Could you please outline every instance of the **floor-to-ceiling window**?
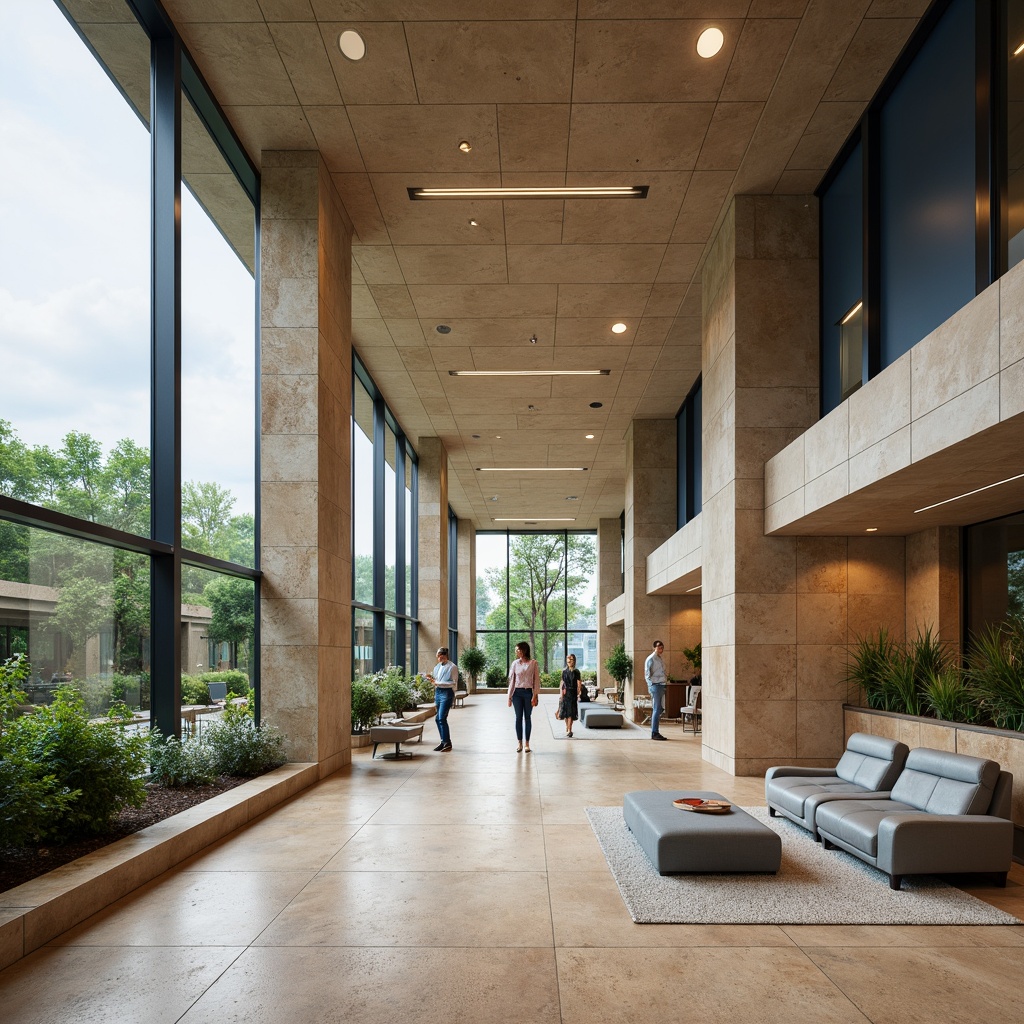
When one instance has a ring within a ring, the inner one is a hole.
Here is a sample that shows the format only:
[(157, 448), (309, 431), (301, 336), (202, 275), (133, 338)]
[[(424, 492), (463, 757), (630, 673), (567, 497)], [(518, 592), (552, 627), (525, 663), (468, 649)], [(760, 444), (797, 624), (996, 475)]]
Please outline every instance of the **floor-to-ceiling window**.
[(487, 670), (499, 670), (503, 680), (517, 643), (527, 641), (542, 673), (560, 673), (568, 654), (575, 654), (580, 670), (597, 670), (597, 621), (596, 586), (597, 540), (595, 532), (477, 532), (476, 539), (477, 591), (477, 642), (487, 655)]
[(4, 654), (25, 653), (31, 663), (32, 701), (49, 701), (58, 683), (72, 683), (96, 710), (121, 698), (166, 733), (179, 728), (179, 674), (208, 668), (214, 638), (219, 662), (244, 669), (257, 682), (255, 647), (258, 509), (256, 502), (256, 175), (155, 2), (68, 7), (40, 0), (0, 6), (0, 357), (7, 379), (0, 414), (0, 631)]
[(352, 440), (353, 672), (357, 677), (393, 665), (409, 668), (416, 663), (417, 643), (416, 619), (417, 463), (413, 449), (362, 363), (354, 356)]

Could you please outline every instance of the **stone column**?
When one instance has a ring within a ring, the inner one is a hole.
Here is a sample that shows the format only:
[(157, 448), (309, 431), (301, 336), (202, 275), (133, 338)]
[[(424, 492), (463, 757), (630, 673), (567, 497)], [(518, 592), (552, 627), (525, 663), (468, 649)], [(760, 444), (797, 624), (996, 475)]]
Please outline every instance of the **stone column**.
[(664, 658), (667, 670), (673, 654), (671, 650), (671, 601), (669, 596), (647, 595), (647, 556), (676, 531), (676, 424), (674, 420), (633, 420), (626, 437), (625, 580), (624, 644), (634, 663), (633, 679), (626, 689), (627, 707), (635, 695), (647, 694), (647, 687), (643, 680), (643, 666), (655, 639), (661, 639), (665, 645)]
[(911, 639), (931, 626), (933, 634), (943, 641), (959, 647), (961, 639), (961, 623), (960, 554), (959, 531), (956, 527), (937, 527), (906, 537), (906, 584), (907, 588), (906, 615), (906, 636)]
[(600, 688), (614, 686), (614, 681), (609, 678), (604, 668), (604, 662), (615, 645), (623, 641), (623, 625), (621, 621), (609, 625), (606, 619), (606, 610), (609, 602), (623, 594), (621, 522), (619, 518), (599, 519), (598, 536), (598, 641), (597, 648), (598, 684)]
[(350, 762), (351, 632), (350, 453), (351, 383), (351, 224), (318, 152), (264, 152), (262, 161), (261, 208), (261, 393), (262, 397), (261, 562), (263, 571), (261, 608), (262, 712), (264, 720), (281, 728), (288, 738), (287, 750), (290, 760), (319, 762), (323, 776)]
[(418, 613), (419, 623), (418, 642), (419, 672), (429, 672), (436, 663), (435, 653), (439, 646), (448, 646), (448, 505), (447, 453), (442, 441), (436, 437), (420, 437), (417, 445), (419, 497), (418, 526)]
[(818, 420), (818, 313), (817, 208), (813, 197), (737, 197), (715, 241), (703, 273), (703, 552), (702, 593), (704, 758), (738, 775), (759, 775), (771, 764), (832, 761), (842, 751), (845, 644), (882, 624), (902, 635), (905, 593), (904, 538), (767, 537), (764, 532), (764, 463)]
[[(460, 519), (458, 523), (457, 555), (458, 569), (458, 614), (460, 646), (462, 650), (476, 643), (476, 601), (475, 526), (471, 520)], [(467, 677), (466, 682), (467, 686), (471, 685)]]

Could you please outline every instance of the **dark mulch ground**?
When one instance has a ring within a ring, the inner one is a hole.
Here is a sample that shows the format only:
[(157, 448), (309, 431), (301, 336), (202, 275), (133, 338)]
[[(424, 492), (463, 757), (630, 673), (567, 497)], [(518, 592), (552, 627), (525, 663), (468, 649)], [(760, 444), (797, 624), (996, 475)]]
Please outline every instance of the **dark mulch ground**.
[(231, 789), (249, 780), (241, 777), (221, 776), (214, 783), (204, 786), (184, 787), (177, 789), (154, 786), (148, 788), (146, 802), (142, 807), (125, 809), (115, 819), (112, 829), (107, 833), (65, 844), (0, 850), (0, 893), (21, 884), (64, 864)]

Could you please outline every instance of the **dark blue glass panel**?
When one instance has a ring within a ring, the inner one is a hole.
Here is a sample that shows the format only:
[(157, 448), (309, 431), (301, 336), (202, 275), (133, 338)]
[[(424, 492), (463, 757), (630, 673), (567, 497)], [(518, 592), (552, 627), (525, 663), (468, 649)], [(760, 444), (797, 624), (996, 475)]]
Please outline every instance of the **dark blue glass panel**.
[(842, 402), (840, 362), (840, 322), (863, 296), (863, 146), (858, 142), (820, 199), (821, 231), (821, 271), (822, 287), (821, 310), (821, 403), (823, 416)]
[(975, 224), (975, 8), (972, 0), (954, 0), (881, 109), (880, 125), (881, 159), (880, 213), (881, 293), (880, 316), (881, 366), (889, 365), (973, 298), (976, 290)]
[(702, 425), (701, 381), (699, 378), (677, 415), (677, 530), (701, 511), (702, 503), (702, 445), (701, 441)]

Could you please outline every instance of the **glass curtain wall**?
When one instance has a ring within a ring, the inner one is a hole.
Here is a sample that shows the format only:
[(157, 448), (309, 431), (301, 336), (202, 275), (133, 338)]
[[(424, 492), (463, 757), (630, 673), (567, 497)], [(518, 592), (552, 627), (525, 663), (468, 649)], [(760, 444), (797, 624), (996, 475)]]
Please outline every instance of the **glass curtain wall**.
[(825, 415), (1024, 258), (1024, 0), (973, 3), (969, 0), (937, 0), (924, 15), (920, 26), (819, 187), (821, 238), (821, 414)]
[[(72, 683), (96, 714), (116, 698), (135, 709), (139, 721), (170, 733), (179, 730), (182, 674), (210, 668), (211, 623), (219, 614), (212, 593), (239, 589), (215, 659), (257, 681), (255, 622), (257, 566), (256, 443), (256, 175), (155, 3), (105, 4), (101, 19), (88, 4), (67, 8), (43, 1), (0, 6), (0, 103), (4, 124), (4, 158), (0, 163), (0, 355), (10, 381), (0, 418), (0, 654), (24, 653), (31, 663), (32, 701), (49, 702), (58, 683)], [(196, 489), (190, 495), (177, 472), (178, 458)]]
[(417, 646), (416, 623), (417, 466), (416, 455), (363, 365), (354, 356), (352, 438), (353, 669), (354, 678), (394, 665), (410, 670), (416, 663)]
[(575, 653), (580, 670), (597, 670), (596, 640), (597, 624), (596, 585), (597, 542), (596, 533), (502, 531), (476, 533), (477, 595), (477, 641), (487, 656), (487, 676), (502, 687), (516, 644), (526, 639), (542, 673), (552, 674), (546, 684), (555, 685), (568, 653)]
[(980, 636), (987, 627), (1000, 625), (1010, 618), (1024, 620), (1024, 512), (964, 528), (966, 591), (966, 622), (968, 638)]

